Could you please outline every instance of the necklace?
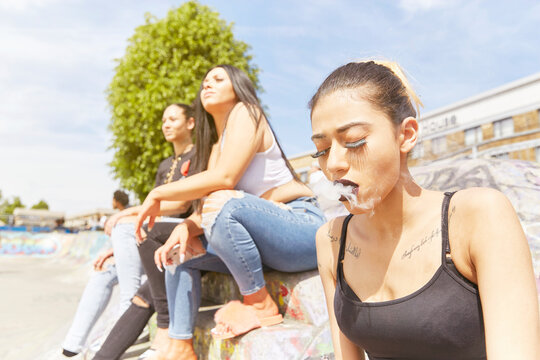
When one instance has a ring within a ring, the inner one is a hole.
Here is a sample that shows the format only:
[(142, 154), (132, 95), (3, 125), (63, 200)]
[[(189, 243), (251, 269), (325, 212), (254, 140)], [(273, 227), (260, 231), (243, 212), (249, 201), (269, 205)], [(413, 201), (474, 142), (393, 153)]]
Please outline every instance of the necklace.
[[(172, 163), (168, 173), (167, 174), (164, 184), (167, 184), (171, 182), (173, 178), (175, 170), (177, 166), (178, 162), (180, 162), (182, 158), (181, 155), (183, 155), (189, 152), (193, 148), (193, 144), (191, 144), (186, 147), (183, 153), (175, 157), (172, 161)], [(183, 173), (183, 168), (182, 171)]]
[(167, 184), (171, 182), (176, 168), (178, 163), (181, 159), (181, 156), (179, 156), (174, 159), (173, 158), (172, 164), (166, 177), (164, 184)]

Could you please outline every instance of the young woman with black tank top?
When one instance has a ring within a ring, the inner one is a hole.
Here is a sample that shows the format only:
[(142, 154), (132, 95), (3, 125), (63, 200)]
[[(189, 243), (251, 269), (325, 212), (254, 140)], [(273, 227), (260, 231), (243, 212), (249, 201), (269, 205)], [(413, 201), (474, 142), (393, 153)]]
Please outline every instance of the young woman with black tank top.
[(418, 125), (415, 108), (421, 104), (398, 65), (390, 62), (366, 61), (344, 65), (328, 76), (310, 102), (313, 141), (318, 151), (314, 154), (326, 176), (343, 188), (341, 198), (351, 215), (332, 220), (319, 229), (317, 236), (318, 264), (324, 287), (337, 359), (364, 359), (364, 351), (373, 359), (540, 359), (538, 302), (529, 248), (515, 211), (503, 194), (488, 188), (470, 188), (453, 194), (424, 190), (413, 181), (407, 166), (407, 155), (418, 141)]

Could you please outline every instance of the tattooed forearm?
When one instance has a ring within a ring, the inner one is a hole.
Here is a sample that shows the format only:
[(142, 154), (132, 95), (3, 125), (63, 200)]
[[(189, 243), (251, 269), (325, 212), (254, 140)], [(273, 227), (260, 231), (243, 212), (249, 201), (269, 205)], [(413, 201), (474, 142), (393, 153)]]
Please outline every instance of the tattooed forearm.
[(356, 258), (357, 258), (360, 256), (361, 252), (361, 248), (357, 247), (359, 246), (354, 246), (349, 243), (350, 244), (347, 244), (346, 252), (350, 254)]
[(402, 256), (402, 259), (411, 259), (412, 256), (414, 252), (419, 252), (423, 246), (427, 243), (431, 243), (433, 239), (434, 238), (438, 237), (441, 233), (440, 228), (436, 228), (435, 230), (432, 230), (431, 234), (430, 234), (426, 236), (417, 243), (411, 245), (410, 249), (406, 250), (405, 251)]

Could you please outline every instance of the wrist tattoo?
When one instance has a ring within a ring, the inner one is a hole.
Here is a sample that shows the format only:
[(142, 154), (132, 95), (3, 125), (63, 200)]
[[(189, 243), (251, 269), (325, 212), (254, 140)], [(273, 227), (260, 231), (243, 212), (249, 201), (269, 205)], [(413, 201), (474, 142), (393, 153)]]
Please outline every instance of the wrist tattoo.
[(424, 245), (432, 242), (433, 238), (435, 238), (439, 236), (441, 232), (440, 228), (435, 228), (437, 229), (432, 230), (431, 234), (430, 234), (426, 236), (417, 243), (411, 245), (410, 249), (406, 250), (405, 251), (402, 256), (402, 260), (405, 259), (411, 259), (412, 256), (414, 252), (420, 252)]

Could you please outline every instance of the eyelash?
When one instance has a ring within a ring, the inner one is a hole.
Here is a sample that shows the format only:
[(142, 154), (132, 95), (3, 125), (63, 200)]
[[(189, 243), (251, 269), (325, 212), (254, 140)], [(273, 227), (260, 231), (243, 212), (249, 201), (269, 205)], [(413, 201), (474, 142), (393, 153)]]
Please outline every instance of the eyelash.
[[(345, 143), (345, 148), (352, 149), (354, 149), (366, 144), (366, 139), (364, 138), (357, 141), (350, 143)], [(317, 152), (311, 155), (312, 158), (317, 158), (326, 155), (330, 149), (331, 148), (327, 148), (325, 149)]]

